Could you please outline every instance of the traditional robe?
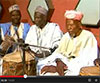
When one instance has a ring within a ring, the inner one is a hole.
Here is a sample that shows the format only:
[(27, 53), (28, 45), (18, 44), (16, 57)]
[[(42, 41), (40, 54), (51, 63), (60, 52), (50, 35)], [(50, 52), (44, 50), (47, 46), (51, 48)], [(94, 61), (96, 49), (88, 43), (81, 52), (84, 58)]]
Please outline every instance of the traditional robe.
[(79, 75), (80, 68), (86, 66), (92, 66), (94, 65), (93, 61), (97, 58), (98, 52), (97, 42), (93, 34), (90, 32), (86, 30), (82, 30), (82, 31), (79, 36), (78, 36), (74, 38), (70, 37), (70, 36), (68, 32), (66, 33), (65, 34), (61, 40), (61, 41), (58, 48), (52, 55), (47, 58), (42, 62), (41, 61), (41, 65), (43, 63), (45, 63), (44, 67), (46, 65), (52, 65), (56, 66), (55, 60), (56, 58), (60, 58), (68, 67), (68, 69), (65, 73), (65, 75)]
[[(12, 24), (13, 23), (2, 23), (4, 24), (0, 24), (1, 30), (2, 39), (4, 39), (4, 37), (6, 34), (12, 36), (13, 36), (14, 32), (15, 34), (14, 27)], [(19, 29), (18, 30), (19, 38), (21, 38), (25, 40), (27, 34), (30, 28), (30, 25), (27, 23), (20, 23)]]
[[(45, 47), (52, 48), (57, 45), (58, 45), (61, 38), (63, 34), (61, 30), (60, 29), (60, 28), (57, 24), (53, 23), (47, 23), (43, 29), (41, 31), (41, 28), (40, 30), (38, 26), (34, 25), (31, 27), (27, 35), (25, 42), (26, 43), (33, 45), (36, 45)], [(37, 51), (39, 49), (37, 48), (32, 47), (30, 48), (34, 51)]]
[[(32, 26), (29, 31), (26, 38), (25, 43), (31, 44), (32, 45), (36, 45), (49, 48), (53, 48), (57, 46), (58, 46), (59, 42), (62, 37), (63, 34), (61, 30), (60, 29), (59, 25), (55, 23), (50, 23), (48, 22), (42, 30), (37, 26), (35, 25)], [(30, 47), (32, 51), (33, 50), (35, 52), (39, 52), (37, 51), (41, 52), (41, 50), (40, 48), (32, 47)], [(39, 65), (38, 69), (40, 66), (41, 65), (43, 65), (41, 63), (42, 59), (45, 59), (43, 58), (42, 58), (38, 60), (39, 64), (36, 65), (38, 66)], [(45, 50), (50, 51), (48, 49), (41, 49), (43, 50)]]

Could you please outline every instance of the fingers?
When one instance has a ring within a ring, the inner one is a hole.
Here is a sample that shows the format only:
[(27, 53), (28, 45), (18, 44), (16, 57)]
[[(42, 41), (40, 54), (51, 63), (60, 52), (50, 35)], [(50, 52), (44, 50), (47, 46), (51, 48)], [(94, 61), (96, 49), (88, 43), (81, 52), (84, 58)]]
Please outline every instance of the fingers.
[(57, 62), (57, 65), (62, 67), (62, 69), (63, 67), (65, 71), (67, 68), (68, 68), (66, 64), (65, 65), (62, 61), (58, 61), (60, 62)]
[(67, 68), (66, 64), (64, 64), (61, 60), (56, 62), (57, 64), (57, 72), (58, 72), (60, 76), (64, 76), (64, 71), (67, 70), (68, 66)]
[(96, 62), (96, 66), (99, 66), (99, 64), (100, 63)]
[(66, 66), (64, 66), (64, 70), (67, 70), (69, 68)]
[(41, 75), (44, 71), (45, 73), (48, 69), (47, 65), (46, 67), (45, 65), (41, 70)]
[(94, 63), (96, 66), (100, 66), (100, 59), (99, 58), (95, 60)]
[(64, 76), (64, 69), (61, 67), (57, 67), (57, 72), (58, 72), (60, 76)]
[(57, 67), (55, 66), (49, 65), (51, 66), (46, 66), (41, 69), (41, 74), (44, 73), (44, 74), (48, 72), (50, 73), (54, 73), (57, 72)]

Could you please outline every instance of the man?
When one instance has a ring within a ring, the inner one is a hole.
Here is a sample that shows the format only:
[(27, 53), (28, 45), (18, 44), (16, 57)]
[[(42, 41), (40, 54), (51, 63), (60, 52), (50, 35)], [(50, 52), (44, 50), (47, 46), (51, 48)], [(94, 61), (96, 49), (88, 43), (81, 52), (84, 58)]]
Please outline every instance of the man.
[(47, 21), (48, 12), (49, 11), (41, 6), (38, 6), (35, 10), (34, 17), (34, 21), (35, 25), (32, 26), (29, 31), (26, 38), (25, 43), (32, 45), (35, 45), (35, 48), (34, 46), (32, 47), (33, 46), (30, 47), (32, 51), (34, 51), (36, 53), (36, 57), (38, 58), (37, 68), (37, 72), (39, 72), (41, 64), (41, 61), (45, 59), (44, 58), (50, 55), (58, 46), (60, 40), (63, 34), (61, 30), (60, 29), (59, 25), (55, 23), (51, 23)]
[[(41, 70), (42, 76), (43, 74), (46, 75), (50, 75), (56, 73), (57, 73), (62, 76), (67, 75), (79, 75), (80, 69), (81, 68), (85, 66), (90, 66), (94, 65), (94, 61), (97, 57), (98, 52), (96, 51), (98, 51), (97, 46), (97, 42), (93, 34), (90, 32), (86, 30), (83, 30), (81, 24), (81, 20), (83, 16), (84, 15), (80, 12), (72, 10), (68, 10), (65, 12), (66, 24), (66, 28), (68, 32), (66, 33), (65, 34), (62, 38), (60, 42), (59, 46), (55, 52), (49, 57), (42, 62), (40, 63), (45, 63), (44, 67), (43, 65)], [(57, 61), (58, 62), (61, 64), (66, 64), (66, 66), (57, 65)], [(53, 67), (53, 71), (54, 71), (54, 68), (56, 72), (53, 72), (52, 73), (52, 65)], [(59, 68), (59, 72), (58, 70)]]
[[(12, 48), (12, 44), (14, 44), (14, 42), (18, 42), (19, 39), (22, 39), (21, 43), (22, 41), (23, 43), (23, 39), (24, 41), (29, 30), (30, 26), (28, 23), (23, 23), (19, 20), (21, 20), (21, 13), (18, 5), (16, 4), (12, 5), (10, 8), (9, 6), (9, 11), (11, 19), (11, 22), (7, 23), (0, 24), (1, 37), (3, 41), (0, 47), (0, 57), (2, 52), (2, 54), (10, 53), (16, 49), (16, 45), (15, 44)], [(2, 75), (2, 58), (0, 58), (0, 75)]]
[[(7, 23), (1, 24), (1, 31), (2, 35), (1, 33), (2, 37), (2, 41), (3, 40), (6, 42), (10, 40), (15, 40), (13, 41), (18, 42), (18, 39), (23, 39), (24, 41), (29, 30), (30, 26), (28, 23), (22, 23), (21, 20), (21, 13), (18, 5), (16, 4), (12, 5), (10, 8), (9, 6), (9, 11), (11, 19), (11, 22)], [(5, 44), (3, 44), (3, 48), (5, 48), (7, 44), (7, 42), (5, 46)], [(8, 38), (9, 35), (10, 38)], [(10, 43), (9, 41), (8, 44)], [(10, 46), (9, 44), (8, 46)]]
[[(17, 34), (17, 38), (21, 38), (25, 40), (27, 33), (30, 27), (31, 26), (27, 23), (22, 23), (21, 20), (21, 13), (18, 5), (16, 4), (15, 4), (13, 5), (10, 7), (9, 6), (9, 11), (11, 19), (11, 23), (10, 24), (9, 22), (7, 27), (5, 26), (7, 29), (7, 31), (3, 31), (4, 35), (7, 35), (5, 34), (12, 36), (16, 41), (15, 32), (17, 28), (18, 30), (16, 36)], [(8, 28), (8, 26), (9, 26), (9, 27)]]

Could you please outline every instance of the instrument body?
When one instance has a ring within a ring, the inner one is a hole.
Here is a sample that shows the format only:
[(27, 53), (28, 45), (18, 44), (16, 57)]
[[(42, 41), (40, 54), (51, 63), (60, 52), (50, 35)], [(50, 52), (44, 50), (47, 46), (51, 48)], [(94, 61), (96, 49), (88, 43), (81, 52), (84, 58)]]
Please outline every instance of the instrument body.
[(1, 52), (1, 53), (5, 55), (12, 46), (14, 45), (15, 41), (13, 38), (7, 35), (5, 35), (5, 38), (1, 44), (2, 49)]
[(86, 67), (82, 67), (80, 71), (80, 76), (100, 76), (100, 66), (90, 66)]
[(23, 57), (21, 53), (23, 53), (21, 51), (17, 51), (17, 52), (10, 53), (5, 55), (3, 58), (3, 64), (2, 68), (3, 66), (2, 70), (3, 68), (2, 73), (4, 75), (25, 75), (23, 74), (30, 75), (36, 75), (36, 63), (35, 59), (34, 54), (28, 51), (25, 51), (25, 68), (23, 62), (22, 61), (22, 57)]

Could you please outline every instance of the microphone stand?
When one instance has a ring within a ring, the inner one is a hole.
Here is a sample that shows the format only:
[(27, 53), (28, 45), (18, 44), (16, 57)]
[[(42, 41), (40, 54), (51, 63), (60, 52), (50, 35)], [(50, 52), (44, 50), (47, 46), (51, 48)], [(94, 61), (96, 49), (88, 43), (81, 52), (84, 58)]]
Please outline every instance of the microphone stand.
[[(19, 47), (21, 47), (22, 53), (22, 57), (23, 69), (23, 74), (26, 74), (25, 70), (26, 66), (25, 57), (25, 51), (28, 50), (32, 52), (33, 54), (34, 52), (29, 49), (30, 46), (40, 48), (46, 49), (50, 49), (50, 48), (39, 46), (35, 45), (31, 45), (23, 43), (21, 43), (20, 42)], [(45, 56), (44, 52), (43, 55)], [(33, 57), (31, 54), (30, 55)], [(36, 53), (35, 52), (35, 54), (36, 54)]]
[(22, 59), (23, 67), (23, 76), (25, 73), (26, 64), (25, 61), (25, 48), (24, 47), (19, 45), (21, 48)]
[(25, 74), (25, 70), (26, 66), (25, 63), (26, 65), (25, 60), (25, 50), (23, 49), (22, 48), (23, 52), (22, 50), (23, 59), (22, 57), (23, 66), (23, 70), (24, 72), (23, 73)]
[[(29, 45), (23, 44), (25, 43), (21, 43), (20, 42), (19, 47), (21, 47), (22, 58), (23, 68), (23, 75), (27, 74), (27, 76), (28, 74), (29, 76), (28, 71), (26, 71), (28, 72), (24, 71), (29, 69), (26, 69), (26, 63), (25, 58), (26, 60), (25, 51), (30, 50), (28, 51), (32, 51), (29, 49)], [(33, 57), (30, 52), (29, 52), (32, 57)]]
[(24, 41), (23, 40), (18, 38), (18, 42), (20, 43), (16, 43), (21, 49), (22, 58), (23, 68), (23, 75), (26, 74), (25, 69), (26, 67), (25, 56), (26, 47), (24, 47)]

